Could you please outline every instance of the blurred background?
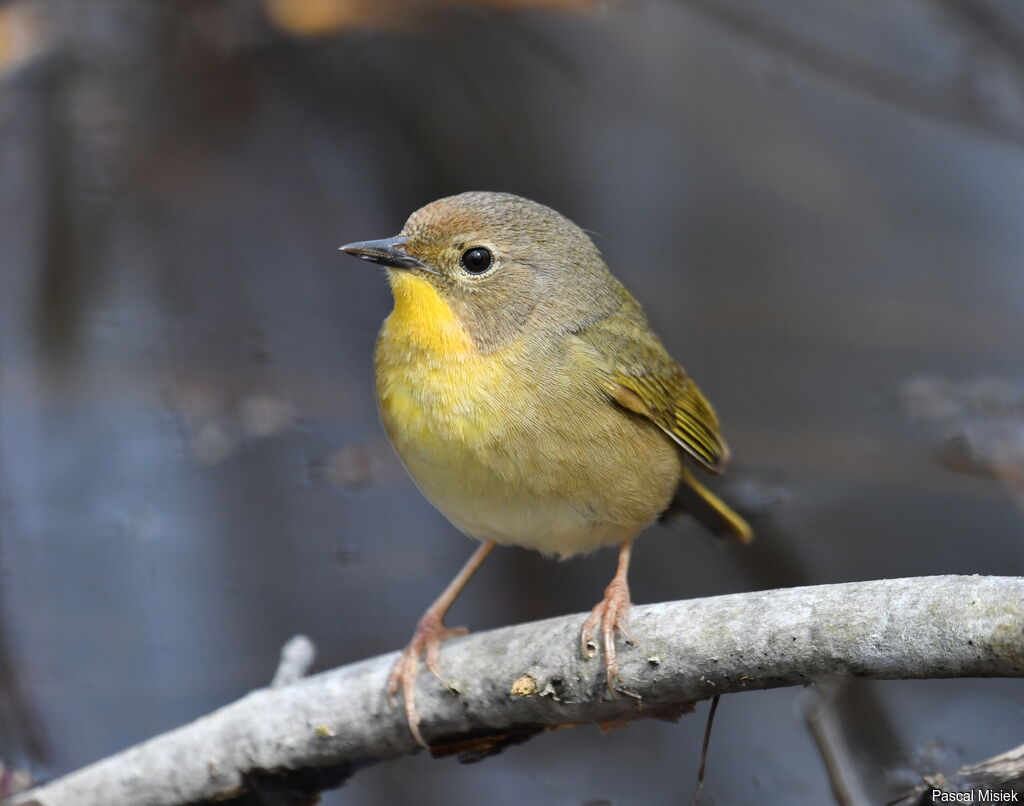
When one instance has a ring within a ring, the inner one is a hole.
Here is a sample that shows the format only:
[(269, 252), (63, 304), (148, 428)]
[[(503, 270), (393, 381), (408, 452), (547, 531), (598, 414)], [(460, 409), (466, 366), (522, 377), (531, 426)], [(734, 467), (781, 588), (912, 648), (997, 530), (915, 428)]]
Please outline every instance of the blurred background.
[[(783, 0), (502, 0), (438, 3), (401, 0), (0, 0), (0, 758), (11, 768), (53, 777), (194, 718), (269, 682), (283, 641), (301, 631), (315, 639), (319, 670), (395, 649), (474, 547), (427, 504), (404, 473), (377, 422), (370, 371), (375, 334), (391, 303), (382, 273), (337, 253), (340, 243), (395, 234), (415, 207), (466, 189), (510, 190), (553, 206), (592, 232), (608, 263), (645, 306), (656, 330), (717, 406), (735, 459), (718, 490), (752, 519), (759, 538), (749, 549), (723, 545), (690, 523), (653, 528), (638, 542), (631, 577), (637, 603), (794, 585), (944, 573), (1024, 574), (1024, 7), (1014, 0)], [(850, 789), (879, 804), (930, 773), (989, 757), (1024, 741), (1024, 682), (1003, 679), (837, 685), (823, 698), (799, 689), (731, 695), (722, 702), (711, 747), (704, 803), (821, 805), (834, 799), (808, 710), (827, 723)], [(324, 804), (641, 804), (686, 802), (692, 791), (707, 704), (677, 724), (644, 721), (606, 735), (591, 726), (542, 736), (475, 766), (417, 756), (362, 770)], [(456, 604), (449, 622), (479, 629), (590, 609), (612, 574), (613, 551), (560, 564), (513, 548), (496, 552)]]

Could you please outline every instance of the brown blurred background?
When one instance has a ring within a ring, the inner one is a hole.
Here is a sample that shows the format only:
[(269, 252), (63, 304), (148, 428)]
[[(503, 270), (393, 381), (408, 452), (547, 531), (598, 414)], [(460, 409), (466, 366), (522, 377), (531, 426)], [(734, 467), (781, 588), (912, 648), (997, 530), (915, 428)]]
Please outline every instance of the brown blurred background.
[[(395, 649), (472, 548), (409, 482), (378, 427), (371, 385), (372, 342), (391, 301), (381, 274), (337, 254), (339, 243), (394, 234), (415, 207), (466, 189), (510, 190), (552, 205), (592, 232), (611, 267), (645, 305), (658, 332), (717, 405), (736, 459), (719, 490), (753, 519), (760, 538), (749, 550), (721, 545), (691, 524), (652, 528), (634, 553), (633, 598), (647, 602), (789, 585), (942, 573), (1024, 574), (1024, 8), (1015, 0), (783, 0), (657, 0), (440, 3), (358, 0), (13, 0), (0, 6), (0, 759), (42, 777), (59, 774), (191, 719), (270, 681), (282, 642), (301, 631), (317, 642), (320, 669)], [(604, 736), (594, 727), (545, 735), (474, 767), (419, 756), (361, 771), (325, 804), (681, 804), (692, 790), (706, 705), (676, 725), (646, 721)], [(992, 755), (1024, 741), (1024, 683), (968, 680), (841, 686), (827, 702), (858, 788), (879, 803), (927, 773)], [(810, 806), (831, 802), (829, 778), (803, 717), (813, 693), (790, 689), (724, 699), (711, 748), (705, 803)], [(611, 552), (560, 564), (517, 549), (497, 552), (457, 604), (450, 622), (480, 629), (590, 608), (612, 572)]]

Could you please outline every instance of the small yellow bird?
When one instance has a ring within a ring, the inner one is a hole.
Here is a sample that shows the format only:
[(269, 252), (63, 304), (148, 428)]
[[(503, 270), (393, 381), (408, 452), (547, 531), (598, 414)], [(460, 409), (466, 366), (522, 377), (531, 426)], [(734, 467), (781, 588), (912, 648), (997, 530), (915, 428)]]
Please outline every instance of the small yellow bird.
[(750, 541), (749, 525), (694, 478), (688, 463), (718, 474), (729, 456), (712, 407), (650, 329), (640, 305), (612, 275), (589, 237), (576, 225), (546, 206), (506, 193), (469, 192), (435, 201), (412, 214), (398, 237), (343, 245), (344, 252), (387, 267), (395, 305), (380, 331), (375, 356), (376, 391), (382, 422), (401, 460), (426, 497), (463, 533), (482, 542), (468, 562), (423, 616), (388, 680), (389, 699), (401, 689), (410, 731), (425, 748), (414, 697), (420, 654), (431, 672), (444, 684), (438, 664), (440, 641), (461, 631), (446, 629), (442, 620), (456, 597), (496, 544), (521, 546), (564, 558), (614, 544), (621, 546), (616, 574), (581, 629), (581, 650), (590, 658), (592, 632), (600, 627), (609, 689), (615, 695), (616, 631), (623, 632), (630, 603), (627, 575), (633, 538), (671, 506), (686, 509), (714, 531)]

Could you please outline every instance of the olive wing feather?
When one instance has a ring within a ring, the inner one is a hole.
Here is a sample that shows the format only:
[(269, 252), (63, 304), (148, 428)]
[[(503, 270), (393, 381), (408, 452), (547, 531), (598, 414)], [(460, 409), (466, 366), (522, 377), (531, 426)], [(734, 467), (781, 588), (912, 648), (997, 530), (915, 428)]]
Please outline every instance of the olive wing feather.
[(651, 331), (638, 305), (630, 300), (616, 313), (577, 332), (576, 336), (583, 342), (591, 353), (600, 356), (602, 386), (611, 399), (624, 408), (651, 420), (704, 468), (713, 473), (721, 473), (729, 454), (728, 448), (720, 433), (718, 419), (711, 405), (681, 367), (668, 353), (660, 341)]

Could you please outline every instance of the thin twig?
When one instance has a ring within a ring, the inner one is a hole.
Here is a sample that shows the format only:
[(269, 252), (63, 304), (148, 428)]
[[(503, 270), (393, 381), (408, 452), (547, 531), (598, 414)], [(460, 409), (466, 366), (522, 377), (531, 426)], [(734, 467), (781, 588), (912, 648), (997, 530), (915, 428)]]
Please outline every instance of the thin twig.
[(813, 700), (805, 709), (805, 721), (822, 759), (836, 806), (859, 806), (866, 801), (853, 795), (848, 780), (852, 766), (844, 738), (837, 735), (838, 731), (826, 711), (831, 708), (831, 702), (836, 694), (829, 685), (814, 687)]
[(282, 648), (278, 667), (270, 685), (273, 688), (289, 685), (306, 676), (316, 657), (315, 645), (307, 636), (300, 634), (289, 639)]
[(700, 800), (703, 790), (707, 757), (714, 719), (720, 700), (720, 695), (716, 694), (712, 699), (705, 727), (701, 750), (695, 790), (693, 800), (693, 806), (699, 806)]

